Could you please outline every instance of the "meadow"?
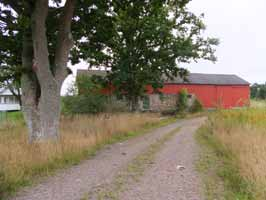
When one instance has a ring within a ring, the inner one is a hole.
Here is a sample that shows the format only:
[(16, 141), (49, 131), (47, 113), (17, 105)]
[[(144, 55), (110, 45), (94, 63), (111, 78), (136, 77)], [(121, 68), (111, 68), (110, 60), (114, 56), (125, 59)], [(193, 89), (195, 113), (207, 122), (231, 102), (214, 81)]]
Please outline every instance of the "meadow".
[[(207, 122), (199, 131), (198, 137), (215, 150), (215, 156), (212, 158), (222, 160), (219, 165), (218, 176), (223, 179), (227, 192), (225, 199), (229, 199), (236, 200), (234, 199), (244, 200), (251, 199), (262, 200), (266, 200), (266, 120), (266, 107), (264, 102), (252, 102), (251, 108), (232, 110), (221, 110), (211, 113)], [(212, 163), (213, 161), (208, 160), (204, 163)], [(211, 169), (216, 164), (211, 164), (213, 165), (208, 167)]]
[(60, 142), (46, 142), (33, 144), (29, 144), (27, 138), (27, 129), (20, 113), (10, 113), (5, 120), (0, 121), (0, 198), (7, 194), (13, 193), (22, 186), (32, 184), (32, 180), (44, 176), (50, 175), (57, 169), (63, 168), (70, 165), (78, 164), (81, 160), (86, 159), (95, 154), (98, 149), (104, 145), (124, 140), (131, 137), (147, 132), (153, 127), (161, 126), (170, 122), (169, 119), (161, 120), (160, 116), (155, 114), (129, 114), (125, 113), (117, 114), (104, 114), (91, 116), (79, 115), (66, 117), (62, 116), (60, 129), (61, 135)]

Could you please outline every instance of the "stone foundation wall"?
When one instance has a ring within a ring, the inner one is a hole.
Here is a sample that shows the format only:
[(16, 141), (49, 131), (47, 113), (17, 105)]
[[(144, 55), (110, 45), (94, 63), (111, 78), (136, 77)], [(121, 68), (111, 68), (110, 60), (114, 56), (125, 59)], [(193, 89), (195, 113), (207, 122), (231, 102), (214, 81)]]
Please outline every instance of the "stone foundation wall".
[[(151, 94), (146, 97), (147, 98), (149, 99), (149, 109), (147, 110), (156, 111), (162, 111), (167, 110), (176, 109), (176, 106), (178, 98), (178, 94)], [(192, 94), (190, 94), (188, 98), (188, 107), (190, 107), (195, 99), (195, 96)], [(144, 110), (143, 107), (143, 103), (142, 99), (139, 103), (141, 109)]]
[(155, 94), (151, 94), (150, 96), (149, 94), (150, 104), (150, 109), (154, 111), (161, 111), (165, 110), (174, 109), (176, 108), (176, 104), (178, 97), (178, 95), (165, 95)]

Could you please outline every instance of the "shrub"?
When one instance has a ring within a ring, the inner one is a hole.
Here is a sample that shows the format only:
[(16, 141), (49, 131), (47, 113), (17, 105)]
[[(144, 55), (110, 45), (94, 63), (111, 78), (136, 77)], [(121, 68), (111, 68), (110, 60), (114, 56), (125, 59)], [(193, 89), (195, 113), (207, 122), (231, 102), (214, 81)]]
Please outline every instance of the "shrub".
[(68, 88), (68, 96), (62, 98), (62, 112), (66, 114), (94, 114), (99, 113), (105, 111), (106, 106), (107, 102), (107, 96), (106, 96), (100, 92), (103, 88), (103, 87), (101, 83), (97, 78), (98, 77), (92, 77), (84, 75), (80, 75), (79, 77), (78, 75), (76, 82)]
[(93, 93), (96, 94), (100, 94), (102, 89), (104, 88), (103, 83), (100, 77), (96, 76), (79, 75), (76, 80), (75, 86), (74, 86), (78, 92), (78, 95), (85, 95), (87, 96)]
[(112, 113), (118, 113), (125, 112), (129, 112), (129, 108), (126, 101), (116, 100), (110, 100), (112, 101), (108, 101), (108, 102), (105, 106), (105, 112)]
[(202, 103), (196, 98), (195, 99), (192, 104), (190, 108), (190, 112), (194, 113), (202, 111), (203, 109)]
[(94, 94), (93, 95), (89, 95), (67, 96), (63, 98), (63, 107), (62, 109), (63, 113), (68, 114), (94, 114), (99, 113), (104, 111), (106, 106), (106, 98), (104, 95)]
[(164, 116), (170, 116), (168, 115), (173, 116), (177, 114), (177, 111), (174, 109), (167, 109), (169, 110), (164, 110), (160, 113)]
[(178, 94), (177, 107), (178, 112), (182, 112), (181, 113), (186, 111), (188, 108), (188, 93), (186, 89), (182, 89)]

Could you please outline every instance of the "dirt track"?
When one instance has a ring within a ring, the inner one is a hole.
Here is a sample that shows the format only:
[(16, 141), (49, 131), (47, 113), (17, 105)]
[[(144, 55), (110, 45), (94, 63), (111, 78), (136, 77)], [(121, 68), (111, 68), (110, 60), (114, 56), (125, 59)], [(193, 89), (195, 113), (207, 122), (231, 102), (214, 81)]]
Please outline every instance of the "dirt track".
[(195, 161), (198, 155), (198, 147), (194, 139), (193, 135), (199, 126), (203, 121), (203, 119), (196, 119), (194, 120), (190, 120), (183, 124), (181, 129), (171, 140), (166, 143), (162, 149), (157, 155), (151, 167), (147, 170), (142, 178), (138, 182), (126, 187), (129, 188), (121, 194), (119, 199), (128, 200), (203, 200), (202, 191), (203, 188), (197, 173), (195, 170)]
[(119, 200), (147, 200), (151, 199), (160, 200), (198, 200), (203, 199), (201, 195), (201, 187), (200, 182), (194, 167), (194, 162), (197, 156), (197, 148), (193, 136), (196, 130), (204, 120), (204, 118), (198, 118), (196, 119), (182, 120), (167, 126), (155, 130), (148, 134), (130, 140), (126, 142), (108, 146), (99, 152), (95, 157), (69, 169), (63, 170), (56, 175), (31, 188), (27, 188), (11, 200), (80, 200), (87, 193), (101, 187), (112, 183), (116, 176), (128, 166), (136, 156), (140, 155), (146, 149), (165, 135), (179, 127), (182, 129), (165, 143), (160, 151), (156, 155), (151, 167), (145, 170), (144, 176), (136, 183), (129, 183), (119, 195)]

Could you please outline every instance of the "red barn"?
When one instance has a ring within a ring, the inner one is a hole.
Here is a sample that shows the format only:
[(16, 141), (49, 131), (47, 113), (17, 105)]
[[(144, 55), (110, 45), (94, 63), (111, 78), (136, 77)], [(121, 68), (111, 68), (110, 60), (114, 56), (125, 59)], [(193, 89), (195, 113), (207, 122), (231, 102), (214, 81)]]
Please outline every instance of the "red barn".
[[(241, 78), (235, 75), (213, 74), (190, 73), (186, 79), (186, 81), (180, 78), (170, 79), (166, 79), (163, 88), (159, 89), (160, 93), (154, 91), (151, 86), (147, 86), (147, 93), (146, 97), (140, 100), (140, 108), (144, 110), (151, 110), (158, 111), (175, 108), (178, 94), (181, 89), (186, 89), (188, 92), (191, 99), (197, 98), (202, 104), (206, 108), (214, 108), (218, 107), (227, 108), (242, 107), (248, 105), (250, 96), (250, 90), (249, 83)], [(82, 75), (93, 76), (91, 75), (105, 76), (107, 71), (91, 70), (78, 70), (78, 76)], [(108, 94), (112, 94), (114, 88), (110, 89), (112, 90), (107, 89), (102, 92)]]
[[(194, 95), (198, 98), (205, 108), (213, 108), (218, 107), (227, 108), (242, 107), (248, 105), (250, 96), (250, 90), (249, 83), (241, 78), (235, 75), (214, 74), (210, 74), (190, 73), (186, 82), (179, 78), (173, 80), (169, 80), (165, 81), (164, 87), (160, 90), (163, 95), (156, 97), (158, 94), (156, 95), (151, 87), (148, 87), (149, 101), (149, 105), (151, 108), (156, 110), (156, 106), (160, 110), (164, 107), (170, 107), (177, 100), (173, 97), (182, 89), (186, 89), (190, 95)], [(164, 97), (162, 97), (167, 95), (166, 105), (162, 104)]]

